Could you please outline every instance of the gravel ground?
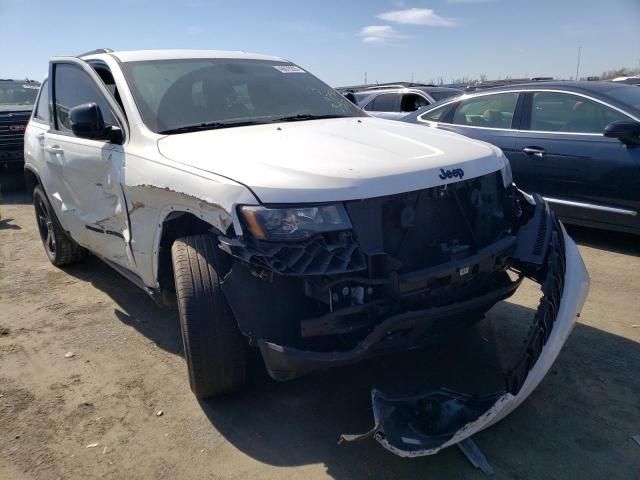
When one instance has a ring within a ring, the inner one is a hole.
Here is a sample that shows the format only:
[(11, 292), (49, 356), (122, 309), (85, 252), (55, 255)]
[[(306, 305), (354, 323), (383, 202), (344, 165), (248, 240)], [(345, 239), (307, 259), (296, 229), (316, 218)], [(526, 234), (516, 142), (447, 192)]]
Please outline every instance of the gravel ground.
[[(524, 284), (514, 297), (496, 306), (481, 324), (460, 337), (409, 357), (388, 358), (314, 375), (284, 384), (270, 381), (256, 356), (249, 384), (243, 394), (200, 404), (189, 391), (176, 312), (157, 307), (147, 296), (94, 257), (70, 268), (58, 269), (49, 264), (37, 235), (30, 198), (21, 191), (4, 194), (0, 224), (0, 479), (172, 478), (295, 479), (426, 478), (469, 479), (485, 477), (471, 466), (456, 448), (450, 448), (435, 456), (409, 460), (397, 458), (373, 441), (338, 446), (339, 434), (364, 432), (371, 427), (370, 388), (414, 388), (421, 383), (490, 391), (500, 379), (499, 371), (522, 338), (540, 294), (534, 284)], [(640, 446), (629, 439), (640, 431), (640, 240), (630, 236), (571, 228), (592, 278), (591, 292), (580, 319), (554, 367), (531, 397), (505, 420), (474, 437), (500, 479), (640, 478)]]

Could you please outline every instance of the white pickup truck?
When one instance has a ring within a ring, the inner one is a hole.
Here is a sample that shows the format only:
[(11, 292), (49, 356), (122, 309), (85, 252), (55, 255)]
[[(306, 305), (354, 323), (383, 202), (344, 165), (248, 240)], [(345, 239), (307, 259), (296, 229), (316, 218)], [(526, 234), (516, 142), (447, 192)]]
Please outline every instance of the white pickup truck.
[(424, 397), (443, 405), (437, 431), (407, 431), (407, 417), (422, 415), (413, 398), (393, 399), (375, 393), (376, 439), (400, 455), (426, 455), (468, 436), (503, 417), (536, 387), (561, 349), (586, 298), (589, 280), (577, 249), (540, 196), (524, 194), (513, 185), (508, 161), (498, 148), (451, 133), (370, 117), (301, 67), (281, 58), (239, 52), (166, 50), (114, 52), (105, 48), (75, 57), (53, 57), (25, 136), (25, 170), (33, 194), (37, 223), (47, 256), (55, 266), (65, 266), (92, 252), (162, 303), (177, 302), (191, 387), (200, 399), (238, 390), (246, 378), (245, 346), (258, 346), (271, 377), (283, 381), (314, 370), (343, 365), (376, 355), (419, 348), (442, 333), (452, 334), (480, 320), (493, 305), (511, 296), (525, 276), (540, 282), (543, 296), (522, 354), (505, 374), (505, 387), (488, 399), (442, 391), (426, 392)]

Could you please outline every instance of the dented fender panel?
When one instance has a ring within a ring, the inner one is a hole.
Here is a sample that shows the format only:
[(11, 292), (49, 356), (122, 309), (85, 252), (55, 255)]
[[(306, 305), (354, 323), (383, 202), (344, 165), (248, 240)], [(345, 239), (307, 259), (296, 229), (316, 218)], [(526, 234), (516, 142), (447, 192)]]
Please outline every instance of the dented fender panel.
[(148, 287), (158, 287), (158, 256), (163, 222), (171, 213), (184, 212), (192, 214), (206, 222), (219, 231), (224, 232), (236, 224), (235, 207), (239, 203), (248, 204), (256, 203), (256, 199), (247, 188), (233, 181), (205, 172), (195, 172), (184, 166), (172, 165), (171, 161), (163, 158), (158, 162), (135, 156), (128, 156), (125, 173), (125, 192), (129, 217), (131, 225), (131, 245), (136, 261), (138, 274)]

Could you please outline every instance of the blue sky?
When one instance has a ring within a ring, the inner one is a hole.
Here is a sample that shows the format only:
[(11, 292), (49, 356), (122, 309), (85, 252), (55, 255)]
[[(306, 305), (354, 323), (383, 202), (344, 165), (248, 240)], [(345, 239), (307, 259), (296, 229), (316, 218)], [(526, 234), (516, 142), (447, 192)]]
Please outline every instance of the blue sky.
[(25, 76), (40, 79), (46, 75), (48, 57), (55, 55), (74, 55), (100, 46), (116, 49), (193, 48), (243, 50), (283, 56), (304, 67), (334, 86), (363, 82), (366, 71), (369, 82), (409, 80), (423, 81), (485, 75), (489, 77), (552, 76), (566, 78), (575, 75), (578, 46), (582, 47), (580, 75), (597, 75), (606, 70), (622, 67), (640, 67), (640, 0), (538, 0), (406, 0), (314, 1), (296, 0), (213, 1), (195, 0), (165, 1), (138, 0), (82, 1), (0, 0), (0, 78)]

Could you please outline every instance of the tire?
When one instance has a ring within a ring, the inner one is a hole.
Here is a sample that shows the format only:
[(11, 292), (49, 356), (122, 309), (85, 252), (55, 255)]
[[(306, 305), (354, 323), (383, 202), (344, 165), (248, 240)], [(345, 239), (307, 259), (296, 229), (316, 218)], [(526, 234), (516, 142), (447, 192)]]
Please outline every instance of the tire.
[(80, 261), (86, 257), (87, 251), (70, 238), (59, 223), (42, 187), (38, 184), (33, 191), (33, 200), (38, 230), (46, 253), (51, 263), (58, 267), (75, 263)]
[(227, 394), (238, 390), (244, 385), (246, 377), (246, 364), (244, 340), (222, 290), (217, 270), (222, 263), (221, 258), (222, 252), (218, 252), (216, 236), (205, 234), (180, 238), (173, 243), (171, 251), (176, 291), (184, 349), (191, 389), (198, 399), (204, 399)]

